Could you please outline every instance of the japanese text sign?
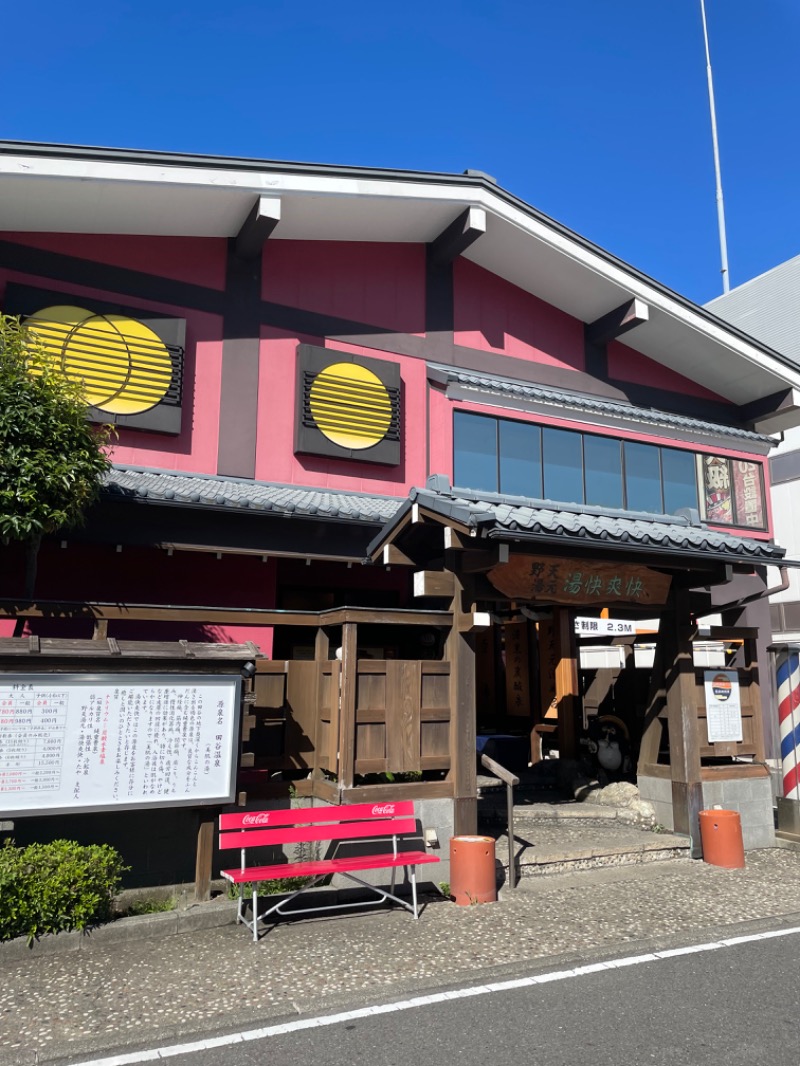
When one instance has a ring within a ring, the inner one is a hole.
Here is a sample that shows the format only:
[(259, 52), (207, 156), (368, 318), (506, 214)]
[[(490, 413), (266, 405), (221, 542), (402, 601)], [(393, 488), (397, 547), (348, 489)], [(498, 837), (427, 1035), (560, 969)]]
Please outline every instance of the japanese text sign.
[(738, 672), (734, 670), (706, 670), (704, 674), (704, 684), (708, 738), (709, 744), (720, 742), (743, 741), (743, 734), (740, 691)]
[(10, 816), (176, 805), (200, 805), (232, 802), (234, 796), (241, 682), (240, 678), (174, 675), (0, 675), (0, 808)]
[(651, 605), (663, 604), (666, 600), (671, 580), (669, 576), (643, 566), (622, 563), (618, 564), (521, 554), (511, 556), (507, 563), (497, 564), (486, 575), (494, 587), (512, 599), (521, 599), (553, 604), (610, 606), (616, 603)]

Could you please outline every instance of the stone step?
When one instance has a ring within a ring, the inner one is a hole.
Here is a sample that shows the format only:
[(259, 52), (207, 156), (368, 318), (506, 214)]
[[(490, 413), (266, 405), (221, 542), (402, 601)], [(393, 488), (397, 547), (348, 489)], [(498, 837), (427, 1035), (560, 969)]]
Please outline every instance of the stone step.
[[(689, 838), (668, 833), (647, 831), (622, 824), (605, 815), (597, 819), (568, 817), (548, 820), (544, 818), (515, 819), (515, 860), (518, 877), (525, 878), (610, 867), (645, 864), (688, 859), (690, 854)], [(504, 881), (508, 881), (508, 839), (504, 829), (483, 825), (484, 829), (496, 838), (495, 854), (498, 866), (502, 867)]]

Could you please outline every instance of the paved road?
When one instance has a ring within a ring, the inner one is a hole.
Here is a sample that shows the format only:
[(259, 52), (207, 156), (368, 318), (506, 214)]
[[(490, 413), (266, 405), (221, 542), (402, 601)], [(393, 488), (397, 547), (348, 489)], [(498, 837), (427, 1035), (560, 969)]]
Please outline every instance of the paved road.
[(777, 936), (743, 943), (707, 944), (694, 953), (628, 956), (626, 966), (613, 965), (620, 958), (594, 963), (584, 959), (575, 971), (543, 972), (500, 984), (495, 989), (468, 987), (450, 991), (451, 999), (417, 1006), (407, 1000), (386, 1006), (386, 1012), (365, 1017), (359, 1012), (325, 1018), (323, 1025), (303, 1029), (309, 1020), (287, 1022), (289, 1031), (168, 1058), (176, 1066), (274, 1066), (364, 1064), (379, 1066), (457, 1062), (461, 1066), (484, 1066), (488, 1063), (534, 1063), (538, 1066), (667, 1066), (796, 1066), (800, 1060), (800, 975), (796, 961), (800, 945), (800, 933), (783, 930)]

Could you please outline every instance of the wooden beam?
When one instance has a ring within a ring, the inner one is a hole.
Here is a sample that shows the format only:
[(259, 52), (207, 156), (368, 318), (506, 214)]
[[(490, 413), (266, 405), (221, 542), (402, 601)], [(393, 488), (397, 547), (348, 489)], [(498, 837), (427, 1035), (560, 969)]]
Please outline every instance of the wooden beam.
[(413, 576), (413, 597), (453, 597), (455, 586), (453, 573), (449, 571), (434, 571), (427, 570), (415, 572)]
[(595, 321), (586, 325), (585, 335), (590, 344), (603, 345), (639, 325), (649, 320), (649, 307), (644, 301), (635, 298), (614, 309)]
[(659, 631), (656, 641), (653, 666), (650, 676), (647, 701), (644, 717), (637, 770), (638, 775), (652, 775), (650, 768), (657, 764), (663, 731), (666, 712), (666, 691), (664, 679), (664, 633)]
[(757, 432), (769, 434), (793, 427), (797, 424), (797, 411), (800, 406), (800, 390), (794, 388), (784, 389), (762, 399), (753, 401), (740, 407), (738, 412), (741, 422), (750, 423)]
[(459, 618), (458, 626), (460, 633), (466, 633), (483, 630), (490, 629), (492, 624), (491, 613), (482, 611), (473, 611), (464, 615)]
[(330, 642), (328, 632), (321, 626), (317, 631), (315, 639), (315, 660), (318, 662), (324, 662), (329, 660), (330, 654)]
[(668, 609), (661, 614), (660, 629), (664, 635), (664, 679), (670, 748), (673, 818), (675, 831), (689, 835), (692, 842), (692, 857), (700, 857), (702, 853), (699, 834), (699, 812), (703, 806), (700, 745), (692, 639), (697, 630), (691, 624), (688, 609), (688, 592), (675, 589), (668, 602)]
[(475, 549), (477, 537), (474, 531), (470, 533), (464, 533), (450, 526), (445, 526), (443, 530), (444, 546), (445, 550), (462, 550)]
[(204, 902), (210, 900), (210, 887), (212, 872), (212, 864), (214, 849), (214, 836), (216, 825), (216, 810), (209, 808), (203, 808), (199, 813), (199, 819), (197, 839), (195, 882), (195, 901)]
[(388, 544), (383, 546), (382, 560), (384, 565), (407, 566), (415, 566), (416, 562), (403, 552), (394, 544)]
[(462, 557), (460, 566), (462, 573), (484, 573), (496, 565), (507, 563), (509, 558), (509, 546), (505, 544), (496, 544), (487, 550), (465, 551)]
[(256, 259), (261, 253), (263, 245), (281, 220), (281, 200), (275, 197), (259, 196), (235, 238), (235, 249), (238, 257), (245, 260)]
[(573, 622), (572, 613), (569, 608), (554, 608), (554, 620), (557, 645), (556, 692), (559, 755), (563, 758), (575, 758), (579, 757), (577, 724), (579, 693), (577, 660), (578, 654)]
[(342, 628), (342, 655), (339, 735), (339, 785), (342, 790), (352, 788), (354, 783), (356, 727), (357, 651), (357, 626), (353, 623), (345, 623)]
[(449, 798), (453, 796), (453, 784), (448, 781), (428, 781), (411, 783), (371, 785), (367, 786), (363, 785), (343, 791), (341, 795), (341, 802), (346, 803), (397, 801), (405, 799), (417, 800), (439, 798)]
[(235, 608), (169, 605), (128, 604), (92, 602), (54, 601), (22, 602), (6, 599), (0, 601), (0, 618), (22, 619), (31, 618), (72, 618), (164, 622), (207, 622), (214, 625), (293, 626), (304, 626), (316, 629), (320, 625), (328, 626), (361, 621), (400, 625), (429, 625), (447, 627), (452, 623), (449, 612), (389, 608), (383, 609), (353, 607), (328, 609), (324, 611), (263, 610), (254, 608)]
[[(462, 632), (461, 627), (465, 622), (464, 602), (469, 590), (464, 586), (470, 579), (454, 573), (454, 592), (452, 602), (453, 624), (446, 646), (446, 654), (450, 664), (450, 743), (451, 765), (447, 780), (452, 782), (454, 798), (454, 835), (475, 834), (477, 830), (476, 692), (475, 663), (475, 635), (468, 629)], [(446, 565), (453, 567), (459, 558), (451, 553), (445, 557)]]
[(473, 206), (467, 208), (430, 243), (430, 251), (428, 261), (433, 267), (443, 267), (452, 262), (486, 232), (487, 222), (486, 211), (482, 208)]

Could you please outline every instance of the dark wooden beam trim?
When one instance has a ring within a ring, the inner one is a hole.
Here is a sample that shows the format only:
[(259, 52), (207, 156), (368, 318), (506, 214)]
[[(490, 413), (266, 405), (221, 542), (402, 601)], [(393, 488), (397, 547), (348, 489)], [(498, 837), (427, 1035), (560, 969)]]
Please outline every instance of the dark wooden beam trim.
[(451, 598), (454, 594), (454, 575), (447, 570), (441, 571), (425, 570), (415, 572), (413, 576), (413, 594), (415, 598), (432, 597), (444, 597)]
[(461, 572), (466, 573), (484, 573), (497, 564), (509, 562), (509, 545), (504, 543), (497, 543), (488, 550), (464, 550), (460, 560)]
[(361, 622), (370, 624), (423, 625), (448, 628), (453, 623), (450, 611), (354, 607), (335, 608), (320, 612), (251, 608), (60, 601), (21, 601), (3, 598), (0, 602), (0, 618), (85, 618), (109, 620), (211, 622), (218, 625), (306, 626), (315, 628)]
[(586, 325), (586, 336), (590, 343), (597, 345), (604, 345), (639, 325), (649, 320), (649, 306), (637, 297), (630, 301), (614, 309), (595, 321)]
[(236, 252), (236, 238), (228, 241), (222, 360), (222, 366), (217, 473), (222, 475), (255, 478), (260, 342), (261, 258), (242, 260)]
[(394, 544), (386, 544), (383, 548), (382, 560), (384, 565), (388, 566), (392, 565), (408, 567), (417, 566), (417, 562), (403, 552)]
[(467, 208), (430, 243), (429, 263), (436, 268), (452, 262), (485, 233), (487, 224), (486, 211), (482, 208), (472, 206)]
[(743, 422), (753, 422), (765, 416), (778, 413), (785, 410), (797, 408), (798, 392), (792, 388), (787, 388), (740, 406), (738, 410), (739, 415)]
[(260, 254), (264, 243), (270, 236), (280, 221), (281, 217), (281, 203), (280, 198), (261, 196), (256, 201), (235, 239), (235, 252), (241, 259), (248, 260), (257, 258)]

